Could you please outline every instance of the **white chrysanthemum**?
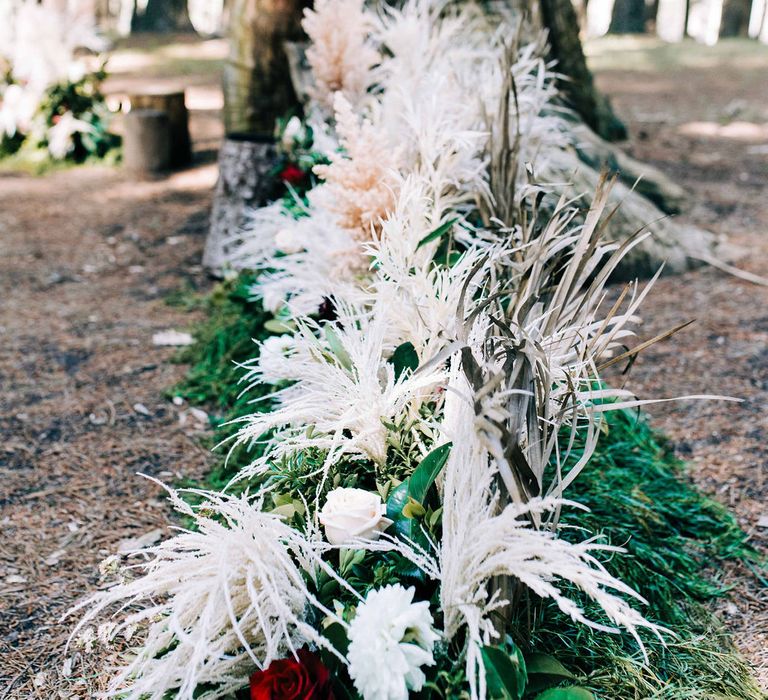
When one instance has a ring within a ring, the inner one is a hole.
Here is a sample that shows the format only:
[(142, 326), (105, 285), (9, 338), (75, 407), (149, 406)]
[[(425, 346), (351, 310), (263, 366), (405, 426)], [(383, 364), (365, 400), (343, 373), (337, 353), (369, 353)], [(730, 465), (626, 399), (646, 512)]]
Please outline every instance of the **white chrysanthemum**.
[(432, 649), (439, 636), (432, 627), (433, 621), (427, 601), (413, 603), (414, 589), (395, 584), (369, 592), (364, 602), (358, 607), (349, 629), (350, 644), (348, 654), (349, 672), (356, 688), (365, 700), (407, 700), (410, 691), (420, 691), (426, 679), (421, 667), (434, 665)]

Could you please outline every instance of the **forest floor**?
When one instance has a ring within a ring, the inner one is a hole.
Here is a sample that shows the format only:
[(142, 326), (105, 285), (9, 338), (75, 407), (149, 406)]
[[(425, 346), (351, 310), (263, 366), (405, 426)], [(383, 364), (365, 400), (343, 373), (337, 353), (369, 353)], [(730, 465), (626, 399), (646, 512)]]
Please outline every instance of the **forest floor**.
[[(168, 481), (203, 475), (211, 460), (199, 444), (206, 427), (199, 417), (169, 400), (166, 391), (184, 375), (184, 367), (170, 362), (175, 350), (153, 345), (152, 334), (169, 329), (187, 330), (199, 316), (167, 300), (211, 287), (199, 264), (216, 170), (212, 159), (220, 135), (218, 73), (224, 45), (215, 41), (168, 41), (121, 47), (114, 57), (107, 93), (115, 95), (152, 84), (187, 87), (196, 157), (194, 167), (165, 178), (136, 183), (115, 169), (87, 167), (58, 171), (39, 178), (0, 171), (0, 384), (0, 688), (0, 699), (91, 697), (100, 684), (98, 655), (76, 650), (79, 662), (67, 680), (60, 673), (70, 622), (59, 620), (68, 607), (98, 583), (98, 562), (121, 546), (155, 540), (168, 530), (169, 513), (158, 486), (136, 476), (137, 471)], [(768, 48), (732, 41), (714, 48), (662, 46), (651, 41), (608, 39), (589, 45), (598, 80), (630, 128), (629, 151), (668, 172), (691, 191), (694, 204), (686, 219), (729, 237), (746, 252), (737, 264), (757, 274), (768, 274)], [(645, 396), (717, 392), (745, 399), (741, 404), (715, 402), (665, 405), (649, 409), (702, 488), (733, 507), (756, 546), (768, 545), (768, 527), (758, 525), (768, 510), (768, 291), (708, 268), (659, 281), (644, 309), (645, 337), (694, 317), (697, 322), (676, 337), (647, 351), (633, 369), (627, 384)], [(749, 572), (736, 567), (718, 574), (734, 591), (721, 610), (739, 645), (768, 687), (768, 597)]]

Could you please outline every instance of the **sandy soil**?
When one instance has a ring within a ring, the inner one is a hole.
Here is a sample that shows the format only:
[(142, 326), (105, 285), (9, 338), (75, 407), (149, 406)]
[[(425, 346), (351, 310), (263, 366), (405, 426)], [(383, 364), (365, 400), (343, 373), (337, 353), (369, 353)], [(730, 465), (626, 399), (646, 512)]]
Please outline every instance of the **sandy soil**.
[[(220, 103), (214, 68), (222, 47), (206, 42), (201, 65), (190, 46), (149, 48), (172, 66), (173, 80), (192, 86), (193, 132), (201, 165), (166, 179), (138, 184), (108, 169), (74, 169), (39, 178), (0, 174), (0, 384), (0, 620), (0, 698), (92, 697), (99, 660), (86, 654), (67, 681), (58, 677), (68, 625), (58, 619), (70, 604), (98, 582), (97, 563), (128, 538), (160, 536), (168, 524), (168, 511), (159, 488), (135, 476), (138, 471), (167, 480), (202, 474), (210, 459), (199, 447), (195, 421), (179, 424), (186, 407), (172, 405), (163, 392), (183, 375), (184, 367), (168, 363), (174, 350), (153, 346), (152, 335), (160, 330), (187, 328), (195, 317), (163, 302), (169, 291), (208, 288), (199, 264), (215, 167), (209, 162), (219, 135), (215, 113)], [(609, 93), (633, 133), (627, 148), (637, 157), (660, 166), (692, 191), (695, 203), (688, 217), (700, 225), (727, 234), (747, 252), (739, 264), (757, 274), (768, 274), (768, 82), (768, 51), (722, 49), (675, 54), (651, 44), (610, 41), (590, 46), (601, 87)], [(750, 285), (709, 268), (659, 282), (645, 310), (647, 337), (692, 317), (698, 321), (680, 335), (646, 352), (627, 383), (642, 395), (720, 393), (743, 398), (743, 403), (685, 403), (651, 408), (656, 424), (670, 435), (698, 483), (734, 508), (756, 545), (768, 544), (768, 528), (757, 527), (759, 517), (768, 514), (768, 449), (768, 289)], [(721, 571), (724, 581), (737, 584), (736, 594), (721, 607), (738, 643), (768, 681), (768, 599), (748, 571)], [(171, 78), (141, 51), (122, 51), (110, 92), (127, 93), (148, 75), (166, 86)]]

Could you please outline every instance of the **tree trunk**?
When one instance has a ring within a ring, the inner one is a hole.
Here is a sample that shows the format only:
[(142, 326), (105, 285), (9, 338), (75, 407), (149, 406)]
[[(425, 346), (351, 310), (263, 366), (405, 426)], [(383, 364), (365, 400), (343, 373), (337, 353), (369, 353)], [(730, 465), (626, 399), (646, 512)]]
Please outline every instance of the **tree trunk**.
[(750, 13), (752, 0), (725, 0), (722, 13), (722, 17), (720, 29), (720, 37), (727, 37), (748, 36), (748, 32), (750, 23)]
[(578, 31), (578, 20), (571, 0), (540, 0), (540, 7), (543, 24), (548, 30), (552, 57), (558, 61), (557, 69), (567, 76), (568, 80), (561, 81), (560, 88), (570, 107), (597, 133), (609, 140), (621, 140), (627, 137), (626, 127), (615, 115), (606, 97), (600, 94), (595, 87), (592, 75), (586, 63)]
[(234, 0), (230, 14), (230, 55), (224, 69), (224, 120), (226, 134), (251, 134), (262, 138), (273, 134), (276, 119), (299, 107), (291, 82), (287, 58), (283, 46), (286, 41), (299, 39), (302, 35), (300, 23), (305, 0)]
[(685, 36), (688, 18), (688, 0), (659, 0), (656, 18), (656, 33), (663, 40), (669, 42), (681, 42)]
[(131, 25), (131, 32), (190, 32), (194, 31), (188, 15), (186, 0), (148, 0), (142, 11), (139, 7), (139, 3), (135, 4)]
[(645, 0), (617, 0), (614, 4), (609, 32), (617, 34), (645, 33), (645, 15), (646, 11)]
[(262, 205), (273, 196), (274, 180), (270, 173), (275, 154), (275, 146), (269, 141), (265, 142), (228, 138), (223, 143), (219, 153), (219, 176), (215, 191), (209, 231), (203, 257), (203, 265), (214, 276), (222, 276), (226, 270), (230, 252), (238, 243), (237, 234), (245, 222), (248, 210)]

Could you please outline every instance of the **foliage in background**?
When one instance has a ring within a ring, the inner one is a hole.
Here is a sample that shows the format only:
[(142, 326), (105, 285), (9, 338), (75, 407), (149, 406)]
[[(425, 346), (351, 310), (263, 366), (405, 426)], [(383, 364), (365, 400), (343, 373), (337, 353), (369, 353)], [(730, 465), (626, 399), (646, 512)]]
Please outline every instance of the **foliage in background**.
[[(0, 8), (0, 158), (12, 158), (11, 163), (41, 171), (53, 163), (68, 162), (81, 163), (92, 158), (102, 159), (119, 144), (119, 138), (108, 130), (109, 114), (100, 86), (106, 76), (103, 62), (95, 57), (108, 46), (85, 17), (73, 12), (61, 11), (26, 0), (18, 4)], [(86, 56), (84, 51), (95, 55)]]
[[(606, 413), (605, 432), (591, 461), (572, 487), (573, 498), (591, 509), (565, 524), (585, 529), (627, 549), (627, 555), (610, 559), (609, 569), (648, 600), (647, 619), (672, 629), (678, 637), (664, 645), (648, 634), (644, 639), (651, 663), (643, 668), (637, 649), (626, 637), (601, 633), (573, 623), (550, 604), (538, 605), (535, 618), (519, 622), (521, 630), (529, 627), (530, 634), (515, 640), (529, 660), (542, 653), (557, 658), (571, 673), (582, 674), (597, 697), (630, 700), (654, 697), (670, 700), (689, 700), (710, 698), (756, 700), (764, 697), (720, 622), (707, 610), (706, 603), (726, 592), (708, 566), (730, 559), (756, 559), (733, 515), (725, 507), (697, 490), (685, 473), (685, 469), (640, 414), (627, 410)], [(236, 278), (222, 283), (202, 302), (207, 318), (195, 330), (196, 343), (182, 351), (178, 359), (191, 365), (186, 378), (169, 392), (214, 412), (215, 443), (232, 436), (238, 427), (226, 423), (254, 410), (250, 400), (269, 391), (270, 386), (242, 397), (238, 364), (252, 358), (256, 346), (251, 339), (263, 339), (270, 334), (263, 326), (271, 317), (248, 293), (254, 281), (253, 273), (242, 273)], [(255, 456), (239, 448), (224, 462), (225, 447), (202, 487), (220, 489)], [(443, 676), (436, 681), (444, 691), (461, 686), (464, 679)], [(580, 456), (577, 444), (571, 459)]]

